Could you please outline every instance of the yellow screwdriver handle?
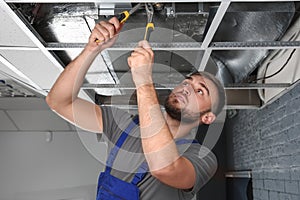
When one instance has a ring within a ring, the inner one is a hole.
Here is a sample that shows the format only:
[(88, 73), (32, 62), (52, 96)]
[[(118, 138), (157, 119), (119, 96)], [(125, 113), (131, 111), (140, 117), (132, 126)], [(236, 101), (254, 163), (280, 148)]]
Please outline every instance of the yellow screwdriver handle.
[(123, 12), (116, 15), (116, 16), (120, 23), (122, 23), (126, 22), (130, 15), (131, 14), (127, 11), (123, 11)]
[(144, 40), (150, 41), (149, 40), (151, 32), (154, 30), (154, 23), (148, 23), (146, 27), (144, 38)]

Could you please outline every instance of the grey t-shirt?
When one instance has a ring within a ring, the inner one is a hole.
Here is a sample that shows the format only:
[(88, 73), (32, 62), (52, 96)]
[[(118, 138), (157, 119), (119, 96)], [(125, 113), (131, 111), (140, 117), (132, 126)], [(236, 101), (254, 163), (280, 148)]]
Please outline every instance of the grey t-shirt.
[[(188, 200), (192, 199), (202, 186), (206, 184), (215, 173), (217, 166), (217, 161), (215, 155), (207, 148), (199, 144), (190, 144), (177, 145), (178, 150), (182, 156), (190, 160), (194, 167), (197, 175), (195, 184), (192, 190), (188, 191), (171, 187), (161, 182), (149, 173), (148, 173), (138, 185), (140, 192), (140, 200)], [(145, 159), (143, 153), (140, 137), (140, 131), (138, 126), (135, 126), (120, 149), (112, 168), (111, 175), (128, 182), (131, 182), (139, 166)], [(132, 120), (132, 115), (125, 111), (114, 107), (101, 107), (103, 119), (103, 132), (102, 141), (108, 144), (108, 153), (117, 141), (121, 134)]]

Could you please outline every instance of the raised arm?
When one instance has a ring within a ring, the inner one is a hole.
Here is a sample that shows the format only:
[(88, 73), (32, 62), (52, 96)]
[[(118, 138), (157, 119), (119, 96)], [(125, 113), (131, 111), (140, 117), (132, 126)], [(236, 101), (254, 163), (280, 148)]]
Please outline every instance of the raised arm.
[(69, 64), (67, 66), (57, 79), (46, 98), (46, 101), (50, 108), (70, 122), (83, 129), (95, 132), (102, 132), (103, 128), (102, 123), (102, 118), (101, 109), (95, 104), (82, 99), (77, 96), (79, 92), (85, 76), (89, 68), (96, 57), (102, 50), (111, 46), (112, 46), (116, 39), (116, 34), (121, 30), (121, 25), (116, 18), (111, 18), (108, 22), (102, 21), (96, 25), (91, 34), (88, 43), (78, 57)]
[(147, 41), (142, 41), (128, 59), (128, 63), (131, 69), (133, 79), (136, 86), (137, 94), (139, 118), (140, 122), (142, 142), (143, 150), (152, 175), (154, 176), (162, 182), (176, 188), (185, 189), (189, 189), (193, 188), (196, 179), (195, 170), (191, 162), (187, 159), (179, 155), (174, 139), (162, 113), (160, 107), (153, 83), (152, 76), (153, 53)]

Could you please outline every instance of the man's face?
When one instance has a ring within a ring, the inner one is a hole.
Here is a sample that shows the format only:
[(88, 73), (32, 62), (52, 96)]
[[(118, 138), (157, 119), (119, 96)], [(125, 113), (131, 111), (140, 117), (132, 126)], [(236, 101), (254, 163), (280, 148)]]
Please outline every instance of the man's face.
[(186, 79), (173, 90), (166, 100), (165, 104), (165, 108), (168, 114), (173, 118), (179, 121), (191, 123), (200, 120), (200, 116), (205, 113), (211, 110), (212, 103), (217, 97), (217, 91), (216, 87), (212, 81), (208, 79), (198, 75), (194, 75)]

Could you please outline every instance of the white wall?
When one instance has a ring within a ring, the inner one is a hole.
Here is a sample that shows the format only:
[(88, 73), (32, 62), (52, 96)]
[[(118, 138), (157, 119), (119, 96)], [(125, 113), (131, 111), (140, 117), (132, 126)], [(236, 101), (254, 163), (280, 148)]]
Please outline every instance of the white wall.
[[(57, 200), (61, 199), (70, 200), (94, 200), (98, 174), (104, 167), (92, 156), (88, 152), (82, 144), (74, 127), (73, 127), (51, 111), (46, 104), (43, 98), (0, 98), (0, 200)], [(49, 131), (53, 132), (53, 140), (50, 142), (46, 142), (46, 135)], [(92, 133), (85, 133), (93, 137), (97, 140), (96, 135)]]
[(84, 148), (79, 139), (76, 132), (55, 132), (53, 138), (53, 142), (47, 143), (45, 139), (45, 133), (41, 132), (0, 132), (0, 200), (7, 200), (13, 199), (24, 200), (33, 200), (38, 199), (42, 200), (71, 199), (82, 199), (87, 200), (94, 199), (94, 197), (98, 174), (102, 167), (99, 162), (94, 159)]

